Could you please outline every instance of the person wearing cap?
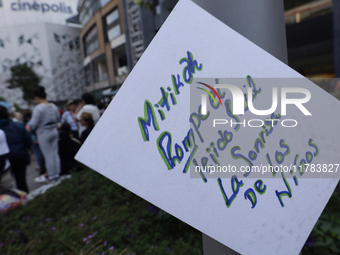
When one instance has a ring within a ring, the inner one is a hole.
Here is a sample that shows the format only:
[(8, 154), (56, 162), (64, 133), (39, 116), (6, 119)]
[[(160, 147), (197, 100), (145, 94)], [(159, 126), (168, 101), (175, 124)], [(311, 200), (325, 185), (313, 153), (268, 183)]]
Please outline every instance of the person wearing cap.
[(81, 133), (80, 139), (81, 143), (85, 143), (84, 142), (92, 130), (95, 124), (91, 113), (86, 112), (82, 112), (81, 116), (80, 117), (80, 121), (81, 125), (86, 129)]
[(67, 102), (67, 106), (69, 110), (63, 113), (61, 120), (61, 123), (67, 123), (70, 125), (71, 129), (71, 133), (74, 138), (78, 139), (79, 135), (79, 124), (77, 120), (76, 113), (77, 105), (75, 101), (74, 100), (70, 100)]

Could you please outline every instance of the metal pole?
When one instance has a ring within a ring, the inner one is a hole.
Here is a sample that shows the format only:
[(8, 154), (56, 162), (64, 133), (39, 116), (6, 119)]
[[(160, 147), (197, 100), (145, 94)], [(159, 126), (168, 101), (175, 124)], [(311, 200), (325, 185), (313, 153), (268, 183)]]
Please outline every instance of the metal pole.
[(203, 245), (203, 254), (206, 255), (240, 255), (240, 254), (229, 248), (221, 243), (210, 237), (202, 233)]
[(257, 0), (253, 1), (245, 0), (191, 0), (224, 23), (257, 45), (283, 62), (288, 64), (287, 57), (287, 52), (285, 28), (284, 15), (284, 9), (283, 0)]
[[(197, 4), (208, 12), (251, 41), (286, 64), (288, 63), (287, 52), (285, 26), (283, 0), (257, 0), (253, 1), (245, 0), (192, 0)], [(237, 255), (238, 253), (220, 243), (206, 235), (202, 233), (203, 243), (203, 251), (204, 255)]]

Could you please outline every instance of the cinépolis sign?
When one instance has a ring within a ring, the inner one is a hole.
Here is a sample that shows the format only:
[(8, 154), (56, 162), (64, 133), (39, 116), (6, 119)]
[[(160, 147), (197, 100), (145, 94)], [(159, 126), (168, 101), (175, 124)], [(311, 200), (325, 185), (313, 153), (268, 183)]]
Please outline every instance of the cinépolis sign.
[(17, 0), (16, 2), (12, 2), (11, 5), (11, 9), (14, 11), (38, 11), (43, 13), (51, 11), (54, 12), (65, 13), (72, 14), (72, 10), (71, 6), (65, 6), (67, 5), (63, 2), (56, 3), (52, 4), (44, 3), (40, 3), (40, 4), (35, 1), (31, 2), (21, 2), (21, 0)]

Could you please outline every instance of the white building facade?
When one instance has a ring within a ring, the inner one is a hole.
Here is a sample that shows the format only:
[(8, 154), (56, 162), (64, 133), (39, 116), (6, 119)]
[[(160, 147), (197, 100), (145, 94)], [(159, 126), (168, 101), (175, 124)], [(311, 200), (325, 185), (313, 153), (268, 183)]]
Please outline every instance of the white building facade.
[(29, 66), (42, 78), (41, 85), (45, 87), (48, 96), (47, 99), (54, 102), (80, 98), (85, 89), (84, 75), (79, 37), (80, 32), (80, 28), (66, 24), (66, 20), (77, 15), (77, 4), (78, 0), (0, 0), (0, 96), (13, 103), (16, 103), (23, 107), (27, 107), (27, 103), (23, 99), (23, 95), (21, 89), (8, 89), (6, 81), (11, 77), (10, 69), (13, 65), (26, 63)]

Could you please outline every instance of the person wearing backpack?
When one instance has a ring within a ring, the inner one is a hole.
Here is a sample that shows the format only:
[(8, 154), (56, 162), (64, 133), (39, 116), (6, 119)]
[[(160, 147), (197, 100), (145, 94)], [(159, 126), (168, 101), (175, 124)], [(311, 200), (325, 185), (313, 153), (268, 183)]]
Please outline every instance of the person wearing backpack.
[(0, 105), (0, 129), (2, 129), (6, 135), (8, 146), (10, 151), (8, 155), (8, 158), (11, 164), (12, 172), (15, 177), (17, 188), (28, 193), (28, 187), (26, 181), (26, 168), (30, 161), (30, 157), (28, 151), (31, 147), (31, 138), (29, 134), (21, 123), (15, 122), (9, 119), (9, 115), (7, 109)]

